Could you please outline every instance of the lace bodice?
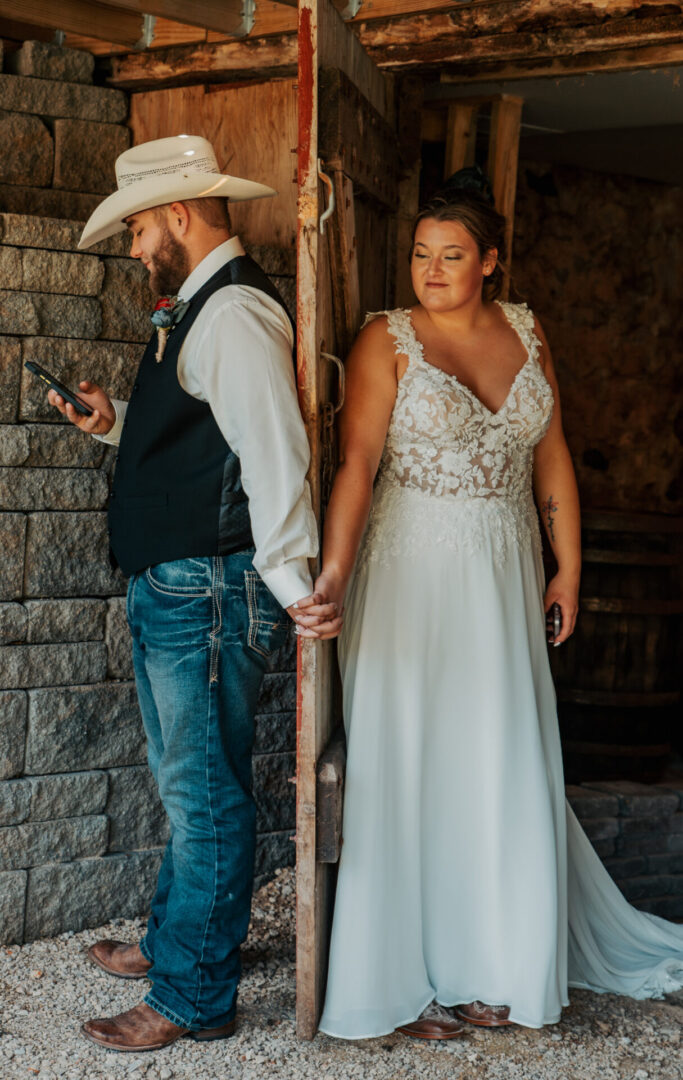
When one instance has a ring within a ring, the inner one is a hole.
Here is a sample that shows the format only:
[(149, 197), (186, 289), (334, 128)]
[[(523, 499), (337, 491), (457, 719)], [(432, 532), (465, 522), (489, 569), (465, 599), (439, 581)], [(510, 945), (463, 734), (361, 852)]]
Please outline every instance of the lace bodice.
[[(400, 382), (380, 465), (377, 486), (364, 547), (366, 556), (379, 558), (382, 553), (410, 550), (428, 536), (453, 548), (480, 546), (482, 530), (494, 534), (497, 553), (504, 557), (508, 544), (538, 531), (531, 491), (533, 449), (547, 431), (553, 411), (553, 394), (538, 360), (540, 343), (534, 332), (534, 317), (525, 304), (499, 303), (528, 353), (500, 409), (493, 413), (457, 378), (429, 363), (415, 334), (409, 309), (368, 315), (386, 314), (397, 353), (408, 357), (408, 366)], [(455, 527), (456, 503), (459, 522)]]

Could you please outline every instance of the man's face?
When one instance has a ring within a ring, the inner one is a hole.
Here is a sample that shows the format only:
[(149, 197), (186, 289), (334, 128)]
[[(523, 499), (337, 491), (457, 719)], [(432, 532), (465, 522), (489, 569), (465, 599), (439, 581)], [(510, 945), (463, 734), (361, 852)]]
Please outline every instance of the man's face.
[(161, 296), (177, 294), (179, 288), (190, 272), (190, 260), (187, 250), (180, 240), (174, 236), (169, 227), (166, 212), (162, 209), (155, 208), (150, 210), (142, 211), (125, 220), (131, 235), (131, 256), (140, 260), (150, 273), (150, 287), (153, 292)]

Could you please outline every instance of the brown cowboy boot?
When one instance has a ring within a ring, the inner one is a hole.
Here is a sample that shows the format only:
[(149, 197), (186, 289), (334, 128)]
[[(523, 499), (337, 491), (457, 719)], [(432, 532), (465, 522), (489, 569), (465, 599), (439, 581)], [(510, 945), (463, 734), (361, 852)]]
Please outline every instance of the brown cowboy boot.
[(112, 1018), (101, 1018), (90, 1020), (82, 1025), (81, 1032), (92, 1041), (110, 1050), (122, 1052), (136, 1052), (156, 1050), (167, 1046), (183, 1036), (188, 1036), (199, 1041), (208, 1041), (233, 1036), (235, 1029), (235, 1020), (231, 1021), (220, 1027), (195, 1031), (179, 1026), (168, 1020), (144, 1002), (127, 1011)]
[(129, 944), (107, 939), (96, 943), (88, 949), (87, 956), (95, 964), (108, 973), (124, 979), (137, 979), (145, 977), (152, 965), (143, 955), (138, 944)]

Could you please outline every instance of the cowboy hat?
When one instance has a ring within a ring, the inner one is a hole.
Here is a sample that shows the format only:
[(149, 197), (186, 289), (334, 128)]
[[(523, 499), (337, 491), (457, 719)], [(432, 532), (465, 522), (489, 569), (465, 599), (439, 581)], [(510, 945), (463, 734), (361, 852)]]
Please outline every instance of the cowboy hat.
[(140, 211), (174, 202), (206, 197), (225, 197), (235, 201), (267, 197), (277, 194), (275, 190), (263, 184), (220, 173), (213, 148), (207, 140), (199, 136), (181, 134), (144, 143), (125, 151), (117, 158), (115, 166), (118, 190), (104, 200), (91, 215), (85, 226), (78, 245), (79, 249), (86, 248), (126, 228), (125, 219)]

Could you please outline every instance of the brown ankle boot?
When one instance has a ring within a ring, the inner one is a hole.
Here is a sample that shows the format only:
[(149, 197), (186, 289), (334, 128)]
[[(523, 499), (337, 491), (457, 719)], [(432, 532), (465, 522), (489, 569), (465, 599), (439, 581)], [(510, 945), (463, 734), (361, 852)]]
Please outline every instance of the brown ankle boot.
[(146, 959), (142, 953), (138, 944), (131, 944), (110, 940), (103, 940), (91, 946), (87, 953), (88, 957), (92, 962), (105, 971), (120, 978), (131, 979), (139, 979), (145, 977), (152, 965)]
[(157, 1050), (169, 1045), (178, 1039), (187, 1035), (199, 1041), (205, 1041), (229, 1037), (233, 1035), (235, 1030), (235, 1020), (231, 1021), (220, 1027), (193, 1032), (168, 1020), (145, 1003), (141, 1003), (126, 1012), (110, 1018), (100, 1018), (87, 1021), (81, 1028), (81, 1032), (92, 1041), (108, 1049), (123, 1052), (135, 1052)]

